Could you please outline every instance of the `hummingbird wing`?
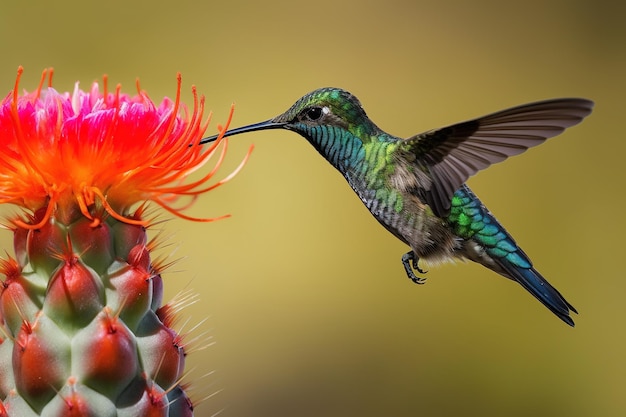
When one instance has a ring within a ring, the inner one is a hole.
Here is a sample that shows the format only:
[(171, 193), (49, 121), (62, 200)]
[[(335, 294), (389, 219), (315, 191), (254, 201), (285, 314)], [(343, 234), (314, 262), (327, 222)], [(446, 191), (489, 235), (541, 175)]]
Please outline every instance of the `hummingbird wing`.
[(594, 103), (589, 100), (577, 98), (565, 98), (537, 102), (515, 107), (475, 119), (416, 135), (405, 140), (405, 148), (420, 167), (433, 180), (425, 182), (418, 181), (417, 194), (427, 202), (437, 216), (445, 217), (449, 211), (453, 193), (471, 176), (493, 164), (500, 162), (511, 156), (519, 154), (531, 147), (541, 144), (547, 139), (559, 134), (567, 128), (577, 124), (585, 117), (591, 113)]

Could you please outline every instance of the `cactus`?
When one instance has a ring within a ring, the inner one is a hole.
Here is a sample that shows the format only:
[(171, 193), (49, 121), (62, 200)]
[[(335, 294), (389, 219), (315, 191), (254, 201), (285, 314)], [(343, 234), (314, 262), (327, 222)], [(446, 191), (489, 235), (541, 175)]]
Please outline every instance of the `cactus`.
[(162, 268), (150, 258), (154, 244), (147, 239), (146, 229), (152, 220), (146, 216), (145, 201), (152, 201), (173, 214), (191, 220), (210, 221), (215, 219), (192, 219), (172, 204), (180, 197), (194, 198), (232, 178), (206, 185), (223, 159), (227, 140), (221, 140), (221, 156), (209, 174), (190, 182), (185, 177), (208, 161), (219, 145), (207, 149), (197, 146), (209, 123), (202, 121), (204, 98), (198, 98), (194, 87), (194, 109), (189, 113), (180, 102), (181, 75), (175, 100), (166, 99), (157, 107), (140, 88), (135, 96), (122, 94), (120, 88), (108, 93), (106, 77), (102, 94), (95, 83), (88, 93), (76, 87), (73, 93), (59, 93), (43, 84), (53, 71), (44, 71), (41, 84), (33, 93), (18, 94), (20, 67), (14, 90), (0, 103), (0, 203), (12, 203), (24, 208), (24, 213), (9, 220), (8, 228), (14, 233), (14, 254), (0, 260), (0, 271), (4, 276), (0, 291), (0, 416), (192, 416), (193, 406), (182, 382), (186, 353), (182, 337), (171, 328), (172, 306), (162, 304)]

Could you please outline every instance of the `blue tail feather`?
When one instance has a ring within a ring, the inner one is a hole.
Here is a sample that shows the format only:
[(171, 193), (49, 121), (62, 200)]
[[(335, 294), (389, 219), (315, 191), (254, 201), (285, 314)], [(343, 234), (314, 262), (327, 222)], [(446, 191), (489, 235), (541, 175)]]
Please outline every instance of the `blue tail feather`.
[(576, 309), (552, 286), (536, 271), (528, 257), (509, 234), (465, 184), (454, 195), (451, 211), (448, 221), (457, 235), (474, 244), (465, 246), (463, 255), (493, 270), (506, 277), (516, 281), (556, 315), (570, 326), (575, 326), (569, 312), (577, 313)]
[(573, 327), (575, 323), (569, 315), (570, 311), (577, 313), (576, 309), (569, 303), (565, 299), (561, 294), (542, 277), (540, 273), (533, 268), (523, 268), (513, 265), (504, 259), (493, 259), (505, 272), (507, 276), (515, 280), (562, 320)]

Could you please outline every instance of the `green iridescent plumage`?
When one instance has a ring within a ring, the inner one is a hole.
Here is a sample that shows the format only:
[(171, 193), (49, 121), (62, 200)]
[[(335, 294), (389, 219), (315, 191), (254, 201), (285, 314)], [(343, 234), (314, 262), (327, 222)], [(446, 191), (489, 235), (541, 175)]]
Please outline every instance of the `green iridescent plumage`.
[[(401, 259), (407, 274), (417, 284), (425, 281), (414, 272), (423, 273), (417, 261), (436, 263), (456, 259), (471, 259), (519, 283), (561, 319), (573, 327), (570, 312), (577, 312), (534, 268), (530, 260), (508, 233), (465, 184), (467, 179), (481, 170), (539, 144), (578, 123), (592, 111), (593, 102), (583, 99), (557, 99), (523, 105), (475, 119), (419, 134), (407, 139), (398, 138), (383, 131), (370, 120), (356, 97), (340, 88), (323, 88), (305, 95), (283, 114), (267, 121), (227, 131), (226, 136), (266, 129), (284, 129), (294, 131), (308, 140), (323, 157), (339, 170), (365, 205), (383, 226), (411, 248)], [(215, 137), (205, 138), (202, 143), (213, 141)]]

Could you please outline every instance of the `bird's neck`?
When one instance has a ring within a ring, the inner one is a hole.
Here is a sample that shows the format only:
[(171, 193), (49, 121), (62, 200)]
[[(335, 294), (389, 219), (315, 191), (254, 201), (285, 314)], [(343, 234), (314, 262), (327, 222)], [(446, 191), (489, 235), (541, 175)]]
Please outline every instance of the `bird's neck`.
[(313, 146), (337, 169), (344, 175), (350, 184), (359, 194), (379, 188), (393, 169), (393, 154), (398, 145), (398, 139), (380, 131), (374, 133), (360, 131), (358, 135), (336, 126), (317, 126), (308, 130), (304, 135)]
[(315, 126), (306, 130), (303, 134), (322, 156), (336, 168), (343, 173), (353, 171), (361, 166), (366, 157), (366, 152), (363, 139), (342, 128), (334, 126)]

